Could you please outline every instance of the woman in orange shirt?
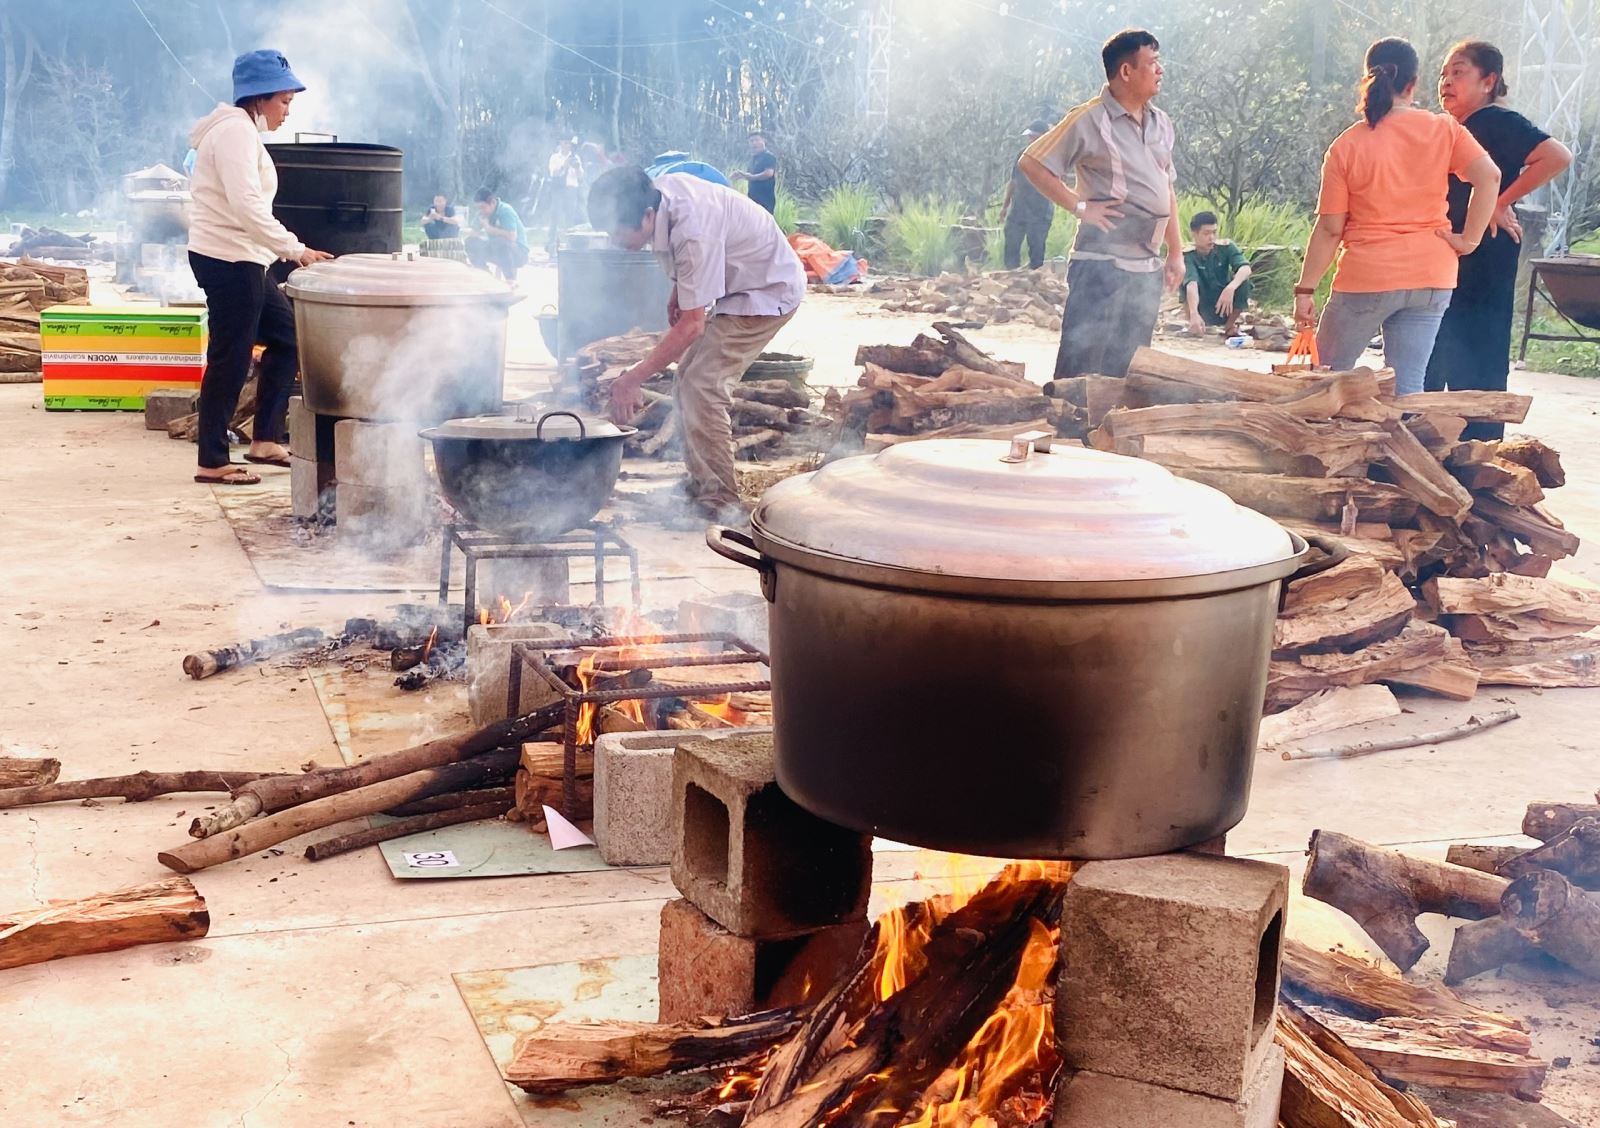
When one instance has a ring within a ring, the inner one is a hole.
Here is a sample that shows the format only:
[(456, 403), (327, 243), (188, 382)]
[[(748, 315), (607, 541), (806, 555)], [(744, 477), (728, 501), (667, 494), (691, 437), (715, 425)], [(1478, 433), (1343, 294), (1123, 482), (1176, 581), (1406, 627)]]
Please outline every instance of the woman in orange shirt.
[[(1458, 258), (1476, 249), (1494, 212), (1500, 172), (1479, 143), (1453, 118), (1412, 107), (1419, 66), (1416, 52), (1404, 39), (1380, 39), (1368, 49), (1359, 105), (1363, 119), (1338, 136), (1325, 154), (1316, 225), (1309, 240), (1295, 300), (1296, 321), (1304, 327), (1317, 322), (1313, 294), (1337, 254), (1338, 264), (1330, 297), (1316, 331), (1321, 360), (1336, 370), (1352, 368), (1374, 333), (1382, 329), (1386, 364), (1395, 370), (1397, 394), (1422, 392), (1427, 364), (1441, 320), (1457, 281)], [(1448, 175), (1453, 173), (1472, 187), (1462, 233), (1451, 233), (1447, 211)]]

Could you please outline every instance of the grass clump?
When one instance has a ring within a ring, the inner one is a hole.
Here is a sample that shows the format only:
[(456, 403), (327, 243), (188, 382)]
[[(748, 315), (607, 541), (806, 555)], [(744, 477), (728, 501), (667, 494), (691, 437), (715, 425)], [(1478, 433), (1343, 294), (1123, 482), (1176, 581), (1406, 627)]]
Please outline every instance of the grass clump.
[(817, 219), (820, 226), (820, 237), (833, 248), (859, 253), (865, 249), (867, 223), (873, 212), (875, 201), (873, 193), (863, 186), (846, 184), (834, 188), (823, 197), (818, 206)]
[(894, 260), (917, 274), (932, 276), (946, 269), (954, 260), (956, 247), (951, 228), (961, 221), (961, 210), (957, 205), (929, 197), (924, 199), (908, 201), (890, 221), (888, 231), (889, 250)]

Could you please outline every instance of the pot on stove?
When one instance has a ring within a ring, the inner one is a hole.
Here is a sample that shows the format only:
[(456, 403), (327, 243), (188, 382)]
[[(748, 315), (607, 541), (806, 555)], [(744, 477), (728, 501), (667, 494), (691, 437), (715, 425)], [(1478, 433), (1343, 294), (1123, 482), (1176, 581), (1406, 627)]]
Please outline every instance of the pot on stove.
[(1288, 579), (1332, 566), (1339, 554), (1307, 566), (1308, 545), (1269, 519), (1151, 462), (1078, 448), (1052, 448), (1046, 435), (1031, 432), (1015, 441), (935, 440), (897, 445), (875, 456), (845, 459), (772, 487), (757, 505), (750, 534), (714, 527), (706, 536), (713, 550), (759, 571), (768, 602), (778, 781), (788, 796), (823, 819), (921, 846), (992, 856), (1083, 859), (1140, 856), (1188, 847), (1226, 832), (1245, 815), (1281, 585)]

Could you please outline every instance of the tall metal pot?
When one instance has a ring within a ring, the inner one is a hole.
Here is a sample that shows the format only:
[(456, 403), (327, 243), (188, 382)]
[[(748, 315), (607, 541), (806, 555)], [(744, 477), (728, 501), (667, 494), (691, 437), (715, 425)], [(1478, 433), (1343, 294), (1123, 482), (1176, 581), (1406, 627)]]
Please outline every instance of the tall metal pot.
[(1030, 445), (954, 439), (901, 445), (872, 458), (847, 459), (768, 490), (753, 518), (751, 535), (715, 527), (706, 536), (714, 551), (758, 570), (768, 601), (779, 784), (798, 804), (840, 825), (927, 847), (992, 856), (1084, 859), (1138, 856), (1184, 848), (1223, 833), (1245, 814), (1281, 583), (1306, 565), (1307, 544), (1208, 487), (1176, 479), (1153, 463), (1085, 450), (1034, 451)]

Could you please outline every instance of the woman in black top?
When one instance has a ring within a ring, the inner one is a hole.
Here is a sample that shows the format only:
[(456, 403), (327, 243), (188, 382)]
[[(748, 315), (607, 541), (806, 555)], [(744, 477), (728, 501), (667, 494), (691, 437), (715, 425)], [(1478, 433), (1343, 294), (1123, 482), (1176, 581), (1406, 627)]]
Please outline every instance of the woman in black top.
[[(1426, 376), (1426, 390), (1505, 390), (1508, 378), (1514, 296), (1521, 230), (1513, 204), (1563, 172), (1572, 162), (1571, 152), (1520, 114), (1497, 104), (1507, 94), (1501, 51), (1486, 42), (1465, 41), (1452, 48), (1440, 73), (1440, 102), (1486, 150), (1502, 174), (1496, 213), (1479, 248), (1460, 259), (1457, 287), (1440, 326)], [(1448, 190), (1450, 222), (1454, 231), (1461, 232), (1471, 187), (1451, 175)], [(1466, 439), (1497, 439), (1503, 436), (1503, 424), (1474, 422), (1462, 436)]]

